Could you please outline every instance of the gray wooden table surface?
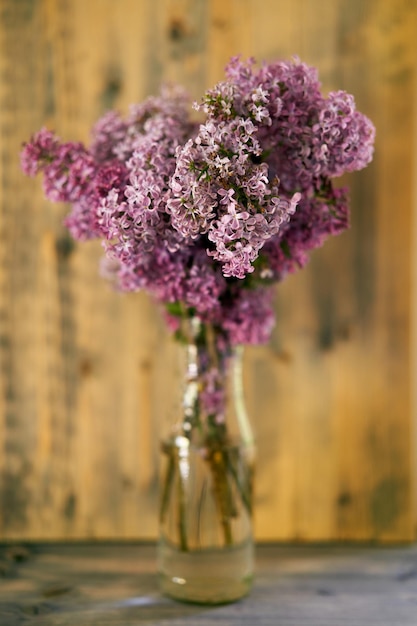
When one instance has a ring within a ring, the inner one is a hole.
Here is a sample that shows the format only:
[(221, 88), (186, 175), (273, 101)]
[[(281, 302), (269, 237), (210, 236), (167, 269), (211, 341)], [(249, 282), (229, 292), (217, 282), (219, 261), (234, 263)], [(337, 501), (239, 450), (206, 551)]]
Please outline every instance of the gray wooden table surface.
[(155, 569), (155, 547), (151, 545), (123, 544), (67, 544), (59, 545), (0, 546), (0, 626), (32, 625), (53, 626), (125, 626), (147, 624), (178, 626), (182, 625), (205, 626), (213, 625), (288, 626), (417, 626), (417, 546), (381, 548), (290, 546), (259, 546), (257, 550), (257, 578), (250, 596), (234, 604), (211, 608), (178, 603), (159, 594)]

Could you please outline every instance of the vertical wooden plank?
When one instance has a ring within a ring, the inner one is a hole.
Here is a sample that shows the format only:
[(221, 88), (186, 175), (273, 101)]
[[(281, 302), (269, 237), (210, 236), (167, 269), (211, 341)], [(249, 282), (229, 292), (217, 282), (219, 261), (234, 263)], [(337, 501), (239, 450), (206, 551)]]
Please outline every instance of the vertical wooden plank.
[(410, 362), (411, 372), (411, 385), (410, 398), (412, 409), (412, 433), (411, 445), (412, 449), (413, 487), (414, 502), (413, 503), (415, 526), (415, 533), (417, 537), (417, 386), (415, 382), (417, 379), (417, 272), (417, 247), (415, 243), (417, 239), (417, 160), (415, 157), (415, 152), (417, 145), (417, 77), (414, 81), (414, 92), (412, 96), (414, 107), (411, 141), (413, 148), (412, 170), (413, 186), (412, 190), (413, 198), (412, 229), (411, 233), (412, 241), (411, 264), (411, 338), (410, 345), (411, 357)]
[[(360, 410), (351, 416), (356, 435), (358, 453), (354, 462), (340, 466), (342, 474), (347, 471), (355, 494), (344, 509), (348, 516), (355, 515), (355, 508), (361, 506), (364, 513), (362, 527), (357, 528), (357, 536), (371, 535), (387, 540), (395, 540), (398, 536), (413, 537), (415, 529), (412, 504), (414, 484), (412, 457), (416, 452), (411, 441), (413, 431), (411, 397), (413, 381), (411, 377), (412, 291), (411, 277), (413, 241), (412, 236), (413, 212), (413, 178), (412, 165), (415, 146), (409, 141), (410, 131), (415, 125), (415, 88), (417, 55), (416, 38), (416, 3), (404, 1), (397, 3), (383, 2), (371, 4), (366, 11), (349, 11), (350, 19), (340, 26), (344, 56), (341, 60), (345, 79), (357, 90), (362, 101), (371, 111), (378, 131), (375, 163), (366, 176), (360, 176), (354, 181), (353, 197), (363, 208), (364, 215), (356, 213), (358, 229), (355, 234), (356, 252), (353, 278), (361, 320), (361, 344), (357, 344), (355, 383), (359, 390)], [(348, 417), (341, 413), (342, 440), (349, 436)], [(373, 234), (371, 242), (366, 232)]]
[[(261, 396), (272, 398), (260, 422), (260, 448), (266, 441), (269, 451), (268, 459), (260, 467), (260, 486), (264, 485), (263, 476), (269, 475), (268, 488), (263, 494), (259, 509), (257, 533), (264, 538), (277, 536), (283, 539), (318, 539), (332, 536), (334, 532), (332, 518), (335, 484), (332, 413), (334, 409), (332, 396), (331, 367), (322, 328), (321, 312), (330, 317), (332, 301), (324, 287), (330, 278), (324, 263), (321, 270), (322, 278), (314, 278), (313, 265), (277, 287), (277, 327), (269, 347), (258, 351), (258, 356), (251, 368), (254, 385), (265, 384), (259, 381), (268, 369), (269, 386)], [(264, 34), (256, 40), (260, 50), (255, 56), (271, 60), (298, 55), (303, 61), (318, 67), (325, 92), (329, 88), (335, 61), (335, 42), (334, 27), (338, 10), (337, 2), (325, 2), (321, 4), (319, 20), (316, 2), (281, 3), (279, 12), (271, 1), (255, 13), (256, 32)], [(259, 360), (264, 360), (262, 372), (258, 374)], [(275, 510), (275, 515), (268, 515), (268, 510)]]
[[(42, 36), (38, 36), (41, 15), (30, 2), (22, 2), (17, 6), (10, 2), (4, 2), (1, 7), (2, 16), (1, 23), (1, 66), (2, 72), (1, 109), (2, 162), (1, 251), (0, 282), (2, 290), (1, 305), (2, 310), (1, 323), (1, 374), (4, 403), (2, 417), (2, 437), (0, 504), (2, 533), (12, 535), (25, 532), (29, 519), (29, 510), (33, 503), (31, 488), (34, 466), (34, 449), (36, 445), (35, 404), (36, 385), (34, 376), (36, 352), (36, 341), (32, 341), (37, 313), (36, 292), (37, 249), (35, 244), (39, 226), (45, 226), (45, 221), (37, 219), (38, 215), (30, 199), (37, 194), (30, 185), (22, 189), (22, 177), (18, 165), (21, 125), (27, 132), (33, 120), (32, 111), (27, 108), (27, 102), (36, 103), (34, 108), (43, 108), (45, 101), (40, 92), (39, 82), (34, 86), (28, 78), (29, 72), (38, 70), (35, 48), (43, 45)], [(25, 52), (20, 48), (18, 40), (14, 35), (19, 31), (25, 38), (32, 23), (37, 29)], [(13, 87), (17, 84), (21, 85), (19, 95)], [(17, 211), (21, 212), (20, 219), (16, 219)], [(24, 58), (25, 54), (29, 55), (28, 62)]]
[(257, 36), (254, 21), (257, 7), (249, 0), (230, 0), (226, 2), (219, 0), (211, 0), (209, 13), (207, 50), (208, 64), (208, 71), (206, 89), (210, 87), (217, 82), (224, 79), (224, 67), (232, 56), (240, 55), (244, 58), (253, 55), (253, 46)]

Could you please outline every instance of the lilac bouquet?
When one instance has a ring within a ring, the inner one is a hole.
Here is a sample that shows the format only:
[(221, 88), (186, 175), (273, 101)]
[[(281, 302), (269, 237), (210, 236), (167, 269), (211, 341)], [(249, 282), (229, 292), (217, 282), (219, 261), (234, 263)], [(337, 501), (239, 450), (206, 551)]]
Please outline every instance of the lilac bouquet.
[(366, 166), (372, 159), (375, 129), (369, 119), (355, 109), (354, 97), (341, 90), (322, 96), (316, 70), (298, 61), (269, 63), (256, 68), (254, 60), (245, 61), (233, 57), (226, 68), (226, 79), (205, 93), (201, 103), (193, 107), (205, 116), (201, 124), (192, 119), (186, 94), (180, 87), (165, 87), (160, 94), (132, 107), (126, 119), (111, 111), (95, 124), (90, 145), (61, 141), (50, 131), (42, 128), (21, 151), (23, 171), (30, 176), (43, 172), (45, 195), (51, 200), (71, 203), (71, 211), (64, 222), (76, 240), (100, 238), (106, 248), (101, 272), (124, 291), (146, 290), (162, 307), (169, 326), (180, 340), (186, 338), (184, 321), (199, 318), (199, 346), (208, 353), (208, 337), (218, 356), (213, 364), (204, 366), (206, 381), (202, 401), (211, 423), (220, 422), (222, 413), (221, 381), (225, 362), (233, 346), (267, 342), (274, 324), (272, 297), (274, 284), (307, 263), (309, 251), (321, 245), (328, 236), (340, 233), (348, 226), (348, 191), (333, 186), (331, 179)]
[[(111, 111), (93, 126), (91, 145), (60, 141), (51, 131), (42, 128), (24, 147), (21, 155), (23, 171), (30, 176), (43, 172), (45, 194), (50, 200), (72, 204), (64, 223), (76, 240), (101, 239), (106, 250), (101, 272), (123, 291), (145, 290), (162, 306), (168, 325), (178, 339), (192, 344), (180, 441), (197, 441), (213, 477), (213, 492), (227, 545), (233, 543), (232, 526), (236, 532), (237, 499), (250, 515), (251, 495), (250, 467), (242, 470), (231, 444), (225, 417), (225, 372), (234, 346), (267, 342), (274, 324), (272, 303), (273, 285), (307, 263), (309, 252), (348, 227), (348, 189), (333, 187), (332, 178), (366, 167), (372, 158), (375, 129), (369, 119), (355, 109), (354, 97), (341, 90), (322, 96), (316, 70), (298, 61), (262, 64), (258, 69), (253, 60), (243, 61), (236, 57), (226, 66), (226, 79), (207, 92), (200, 103), (194, 105), (201, 119), (192, 116), (186, 93), (178, 87), (165, 87), (160, 94), (132, 107), (126, 119)], [(167, 446), (168, 464), (162, 497), (161, 522), (166, 522), (170, 500), (178, 496), (180, 515), (172, 525), (178, 532), (181, 551), (190, 549), (183, 504), (186, 487), (178, 459), (185, 456)], [(176, 544), (173, 533), (169, 545)], [(173, 488), (176, 475), (179, 487)]]

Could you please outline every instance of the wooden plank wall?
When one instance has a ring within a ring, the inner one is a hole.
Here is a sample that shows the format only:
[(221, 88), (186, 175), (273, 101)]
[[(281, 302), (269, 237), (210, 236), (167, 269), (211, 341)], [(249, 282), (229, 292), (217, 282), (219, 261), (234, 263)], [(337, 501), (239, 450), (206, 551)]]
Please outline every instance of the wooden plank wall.
[(310, 267), (277, 288), (277, 325), (270, 346), (248, 349), (246, 364), (248, 402), (258, 438), (259, 452), (255, 533), (259, 540), (364, 540), (401, 541), (415, 538), (415, 466), (413, 386), (414, 282), (413, 160), (415, 156), (416, 72), (416, 4), (415, 0), (50, 0), (1, 0), (0, 112), (1, 125), (0, 306), (0, 539), (153, 538), (156, 532), (158, 437), (177, 385), (171, 368), (176, 353), (153, 306), (144, 294), (116, 295), (96, 276), (101, 250), (97, 244), (73, 245), (60, 224), (66, 207), (51, 206), (43, 200), (39, 180), (25, 179), (18, 168), (20, 143), (43, 124), (55, 129), (65, 139), (87, 139), (90, 126), (108, 107), (122, 109), (156, 91), (162, 80), (181, 81), (196, 99), (221, 76), (229, 56), (239, 53), (269, 60), (296, 55), (318, 67), (325, 90), (342, 88), (354, 93), (359, 106), (377, 125), (376, 155), (372, 167), (347, 179), (352, 188), (352, 229), (314, 254)]

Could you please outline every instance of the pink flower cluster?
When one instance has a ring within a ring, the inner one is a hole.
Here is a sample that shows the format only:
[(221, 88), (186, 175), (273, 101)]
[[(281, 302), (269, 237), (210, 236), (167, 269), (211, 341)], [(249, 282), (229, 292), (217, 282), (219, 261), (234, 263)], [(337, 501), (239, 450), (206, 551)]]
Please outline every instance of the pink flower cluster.
[(146, 290), (165, 307), (168, 325), (178, 331), (180, 318), (196, 315), (204, 322), (211, 325), (222, 346), (266, 342), (272, 329), (271, 285), (307, 262), (309, 252), (349, 226), (347, 190), (334, 188), (330, 179), (366, 166), (372, 159), (375, 128), (355, 107), (353, 96), (341, 91), (322, 96), (316, 70), (298, 61), (265, 64), (257, 69), (254, 62), (233, 58), (226, 69), (226, 79), (207, 92), (196, 109), (205, 116), (200, 125), (191, 119), (187, 97), (180, 88), (164, 88), (160, 94), (132, 107), (126, 120), (114, 112), (107, 113), (93, 128), (91, 145), (61, 141), (51, 132), (43, 128), (24, 146), (21, 157), (24, 172), (30, 176), (43, 172), (45, 195), (51, 200), (71, 203), (71, 211), (64, 222), (75, 239), (101, 238), (107, 256), (101, 271), (123, 290)]

